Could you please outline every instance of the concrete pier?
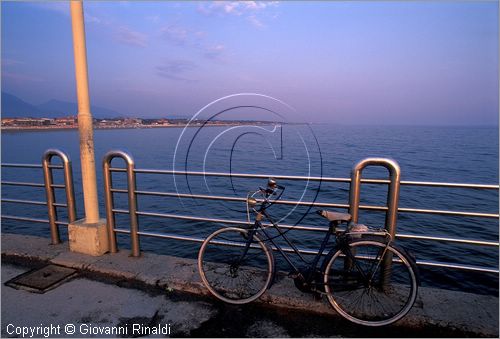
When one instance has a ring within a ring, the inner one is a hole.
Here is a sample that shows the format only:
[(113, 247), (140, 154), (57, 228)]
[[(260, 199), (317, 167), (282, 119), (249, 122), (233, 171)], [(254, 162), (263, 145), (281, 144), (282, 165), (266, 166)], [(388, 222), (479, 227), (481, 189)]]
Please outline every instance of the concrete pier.
[(139, 258), (131, 258), (127, 251), (96, 257), (68, 251), (68, 244), (49, 245), (50, 239), (24, 235), (2, 234), (2, 281), (46, 262), (77, 269), (80, 276), (44, 294), (35, 294), (2, 286), (2, 336), (10, 336), (5, 326), (9, 323), (32, 322), (38, 323), (51, 321), (80, 323), (84, 321), (114, 326), (128, 319), (145, 319), (150, 322), (169, 320), (176, 329), (170, 336), (250, 336), (259, 337), (276, 336), (280, 337), (341, 336), (351, 337), (396, 336), (418, 337), (427, 336), (469, 336), (498, 337), (498, 297), (427, 288), (421, 288), (416, 304), (405, 318), (393, 325), (383, 328), (366, 328), (350, 324), (337, 315), (325, 300), (314, 300), (312, 296), (296, 290), (291, 279), (282, 278), (257, 301), (251, 304), (237, 307), (221, 303), (210, 296), (200, 281), (195, 260), (145, 253)]

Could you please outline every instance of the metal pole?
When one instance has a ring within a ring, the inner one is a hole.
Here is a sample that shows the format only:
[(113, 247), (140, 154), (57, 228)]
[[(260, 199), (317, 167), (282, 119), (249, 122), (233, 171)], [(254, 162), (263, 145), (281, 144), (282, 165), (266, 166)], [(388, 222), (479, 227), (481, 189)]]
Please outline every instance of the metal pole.
[(80, 153), (82, 172), (82, 181), (84, 198), (85, 216), (86, 223), (98, 223), (99, 217), (95, 163), (93, 133), (93, 121), (90, 109), (87, 68), (85, 36), (83, 9), (82, 1), (76, 1), (74, 0), (70, 2), (72, 23), (74, 54), (78, 106), (78, 121), (80, 140)]

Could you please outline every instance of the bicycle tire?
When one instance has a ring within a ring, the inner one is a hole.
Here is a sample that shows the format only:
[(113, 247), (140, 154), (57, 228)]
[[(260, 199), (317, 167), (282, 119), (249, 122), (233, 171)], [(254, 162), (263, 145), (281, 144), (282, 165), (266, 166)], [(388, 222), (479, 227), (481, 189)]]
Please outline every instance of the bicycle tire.
[[(350, 256), (339, 249), (326, 258), (324, 268), (324, 283), (329, 303), (341, 316), (354, 323), (367, 326), (383, 326), (391, 324), (399, 320), (409, 312), (416, 299), (418, 288), (418, 274), (412, 259), (407, 256), (404, 251), (380, 241), (366, 240), (361, 239), (349, 243), (349, 249), (355, 256)], [(390, 261), (390, 268), (385, 270), (383, 263), (384, 260)], [(387, 251), (383, 251), (387, 245)]]
[(274, 274), (274, 258), (271, 251), (261, 239), (255, 234), (246, 254), (243, 258), (242, 254), (248, 239), (248, 230), (239, 228), (224, 228), (214, 232), (203, 242), (198, 255), (198, 267), (201, 278), (204, 284), (213, 295), (222, 301), (233, 304), (244, 304), (255, 300), (261, 296), (271, 285)]

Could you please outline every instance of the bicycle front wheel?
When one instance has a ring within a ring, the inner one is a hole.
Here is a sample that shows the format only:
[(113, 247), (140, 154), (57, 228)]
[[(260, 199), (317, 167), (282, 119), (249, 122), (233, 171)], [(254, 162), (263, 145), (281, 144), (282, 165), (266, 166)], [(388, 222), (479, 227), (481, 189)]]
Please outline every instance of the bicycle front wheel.
[(415, 302), (417, 293), (417, 275), (411, 260), (402, 251), (378, 241), (360, 240), (349, 244), (349, 252), (339, 250), (327, 261), (324, 278), (325, 288), (329, 302), (338, 313), (347, 319), (355, 323), (367, 326), (384, 326), (395, 322), (407, 314)]
[(256, 234), (250, 241), (248, 230), (237, 228), (223, 228), (211, 234), (202, 244), (198, 258), (198, 266), (201, 279), (212, 294), (219, 299), (225, 302), (235, 304), (242, 304), (250, 302), (260, 297), (271, 284), (274, 270), (274, 261), (271, 251)]

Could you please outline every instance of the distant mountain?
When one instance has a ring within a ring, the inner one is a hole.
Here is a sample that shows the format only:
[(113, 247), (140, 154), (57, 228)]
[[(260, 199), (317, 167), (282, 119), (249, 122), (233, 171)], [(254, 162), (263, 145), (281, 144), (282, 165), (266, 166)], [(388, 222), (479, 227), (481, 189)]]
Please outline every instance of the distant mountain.
[(40, 117), (44, 114), (40, 109), (31, 104), (30, 104), (15, 96), (8, 93), (1, 91), (1, 114), (3, 118), (12, 117)]
[(176, 119), (180, 120), (178, 119), (184, 119), (189, 120), (193, 117), (189, 115), (169, 115), (164, 117), (166, 118), (164, 119), (170, 119), (174, 120)]
[[(39, 105), (32, 105), (13, 95), (2, 91), (1, 94), (1, 114), (3, 118), (12, 117), (22, 117), (45, 118), (54, 118), (68, 116), (77, 114), (77, 104), (53, 99)], [(92, 115), (96, 118), (108, 118), (123, 117), (124, 115), (109, 109), (97, 106), (91, 106)]]
[[(78, 111), (77, 103), (68, 102), (52, 99), (42, 104), (35, 106), (39, 109), (47, 114), (51, 117), (58, 117), (72, 115), (76, 115)], [(97, 106), (91, 106), (91, 112), (94, 118), (110, 118), (123, 117), (123, 115), (113, 110)]]

